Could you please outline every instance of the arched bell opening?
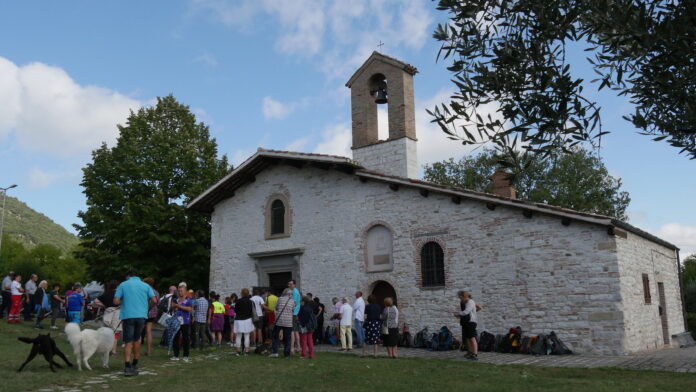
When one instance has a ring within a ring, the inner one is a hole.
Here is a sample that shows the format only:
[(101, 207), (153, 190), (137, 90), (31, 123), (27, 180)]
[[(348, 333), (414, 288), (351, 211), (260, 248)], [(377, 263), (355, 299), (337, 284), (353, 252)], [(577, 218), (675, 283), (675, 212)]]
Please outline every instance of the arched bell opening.
[(382, 73), (378, 73), (369, 78), (369, 90), (371, 95), (374, 99), (374, 104), (376, 105), (377, 119), (377, 136), (380, 141), (389, 139), (389, 126), (388, 103), (388, 86), (386, 77)]

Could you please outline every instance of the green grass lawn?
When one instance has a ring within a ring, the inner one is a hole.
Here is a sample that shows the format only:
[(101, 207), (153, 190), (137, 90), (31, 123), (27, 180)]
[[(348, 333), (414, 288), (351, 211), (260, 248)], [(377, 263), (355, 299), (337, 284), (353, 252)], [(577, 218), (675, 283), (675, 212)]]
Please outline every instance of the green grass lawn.
[[(37, 333), (31, 323), (8, 325), (3, 321), (0, 325), (0, 391), (22, 391), (49, 388), (74, 388), (86, 391), (94, 391), (108, 388), (122, 391), (228, 391), (232, 390), (263, 391), (401, 391), (529, 391), (548, 390), (571, 391), (691, 391), (696, 383), (696, 375), (679, 373), (614, 369), (545, 368), (526, 366), (503, 366), (447, 360), (403, 359), (368, 359), (334, 353), (319, 353), (316, 360), (284, 359), (273, 359), (252, 355), (248, 357), (233, 357), (229, 348), (192, 353), (193, 363), (169, 363), (165, 349), (157, 348), (154, 356), (141, 358), (141, 371), (153, 373), (127, 379), (117, 374), (123, 367), (122, 351), (111, 359), (111, 370), (100, 369), (98, 357), (92, 357), (93, 371), (78, 371), (71, 367), (52, 374), (43, 357), (36, 357), (21, 374), (16, 372), (30, 350), (30, 346), (16, 340), (20, 336), (34, 337)], [(74, 362), (74, 356), (62, 332), (55, 330), (52, 334), (63, 352)]]

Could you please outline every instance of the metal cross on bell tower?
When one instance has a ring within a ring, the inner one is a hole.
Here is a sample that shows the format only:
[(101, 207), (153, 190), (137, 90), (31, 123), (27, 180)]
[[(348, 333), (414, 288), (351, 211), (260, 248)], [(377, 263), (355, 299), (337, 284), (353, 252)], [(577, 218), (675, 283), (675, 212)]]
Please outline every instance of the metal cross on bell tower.
[(377, 45), (379, 49), (380, 53), (382, 49), (382, 48), (384, 45), (384, 43), (380, 40), (378, 45)]

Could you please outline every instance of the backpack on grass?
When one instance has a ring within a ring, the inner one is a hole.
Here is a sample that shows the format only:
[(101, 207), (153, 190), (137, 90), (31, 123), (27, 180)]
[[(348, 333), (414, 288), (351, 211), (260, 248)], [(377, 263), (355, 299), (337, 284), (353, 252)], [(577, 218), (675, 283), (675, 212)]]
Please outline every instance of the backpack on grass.
[(437, 349), (439, 345), (439, 335), (438, 333), (435, 333), (431, 334), (427, 342), (427, 349), (431, 351), (437, 351)]
[(544, 334), (539, 334), (531, 345), (530, 348), (529, 353), (533, 355), (549, 355), (548, 348), (548, 337)]
[(536, 336), (523, 336), (521, 342), (520, 349), (519, 353), (524, 354), (530, 354), (530, 348), (534, 341), (536, 340)]
[(549, 341), (551, 346), (551, 350), (550, 354), (555, 355), (568, 355), (573, 353), (557, 336), (553, 330), (548, 336)]
[(510, 328), (508, 334), (504, 335), (496, 351), (503, 353), (517, 353), (520, 351), (521, 341), (521, 333), (522, 335), (521, 327), (517, 326), (519, 327), (514, 328)]
[(254, 349), (255, 354), (266, 356), (270, 355), (272, 352), (271, 347), (268, 343), (264, 343), (258, 346), (257, 346), (255, 350)]
[(434, 342), (432, 348), (431, 346), (432, 351), (446, 351), (451, 349), (453, 338), (451, 331), (445, 326), (442, 326), (440, 331), (437, 335), (437, 343)]
[(328, 344), (332, 345), (336, 345), (337, 343), (336, 334), (334, 329), (329, 326), (327, 326), (325, 330), (325, 332), (324, 341)]
[(413, 339), (409, 331), (408, 330), (404, 330), (402, 334), (400, 334), (399, 339), (398, 346), (408, 348), (413, 346)]
[(429, 335), (427, 327), (416, 333), (416, 334), (414, 338), (413, 345), (414, 348), (427, 348), (426, 345), (426, 341)]
[(465, 346), (455, 337), (452, 338), (452, 343), (450, 347), (451, 350), (460, 350), (464, 351), (463, 347)]
[(496, 334), (495, 337), (495, 342), (492, 351), (497, 352), (501, 352), (498, 350), (501, 350), (501, 345), (503, 345), (503, 341), (506, 335), (500, 334)]
[(478, 345), (479, 351), (488, 352), (493, 351), (495, 343), (495, 335), (485, 331), (480, 334)]

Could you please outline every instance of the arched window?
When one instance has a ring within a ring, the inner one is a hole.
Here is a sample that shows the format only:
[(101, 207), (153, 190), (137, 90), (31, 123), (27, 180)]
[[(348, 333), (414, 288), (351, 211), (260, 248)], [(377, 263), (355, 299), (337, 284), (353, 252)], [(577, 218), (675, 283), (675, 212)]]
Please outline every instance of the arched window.
[(426, 287), (431, 286), (445, 286), (444, 258), (444, 253), (442, 247), (436, 242), (427, 242), (421, 249), (421, 264), (422, 286)]
[(265, 222), (264, 225), (265, 239), (269, 240), (288, 237), (291, 235), (292, 211), (291, 204), (287, 195), (280, 193), (275, 193), (268, 196), (266, 200), (264, 218)]
[(285, 205), (281, 200), (277, 199), (272, 202), (271, 207), (271, 235), (279, 234), (283, 234), (285, 231)]

